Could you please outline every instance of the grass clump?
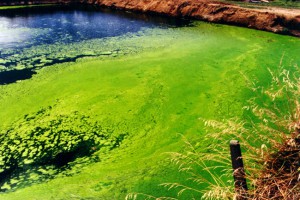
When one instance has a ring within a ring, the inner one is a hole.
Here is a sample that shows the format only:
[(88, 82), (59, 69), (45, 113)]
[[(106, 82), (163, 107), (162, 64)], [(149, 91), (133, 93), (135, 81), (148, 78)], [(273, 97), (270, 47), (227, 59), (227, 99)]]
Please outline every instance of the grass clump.
[[(178, 191), (176, 197), (157, 197), (140, 194), (129, 194), (126, 199), (187, 199), (182, 197), (182, 193), (186, 193), (190, 194), (190, 199), (226, 200), (227, 199), (254, 199), (258, 200), (271, 199), (280, 200), (300, 199), (300, 81), (300, 72), (297, 65), (287, 70), (281, 64), (277, 72), (270, 71), (270, 85), (266, 86), (257, 81), (248, 79), (249, 87), (255, 95), (248, 102), (248, 106), (244, 106), (244, 119), (234, 118), (222, 121), (210, 120), (204, 120), (207, 128), (207, 133), (202, 144), (207, 144), (205, 150), (196, 143), (192, 143), (185, 139), (186, 149), (181, 152), (174, 152), (170, 153), (172, 162), (179, 166), (179, 172), (183, 172), (188, 174), (188, 180), (184, 183), (165, 183), (161, 185), (173, 190)], [(242, 148), (247, 180), (249, 191), (243, 196), (236, 194), (233, 182), (231, 163), (229, 152), (229, 140), (236, 139), (240, 141)]]

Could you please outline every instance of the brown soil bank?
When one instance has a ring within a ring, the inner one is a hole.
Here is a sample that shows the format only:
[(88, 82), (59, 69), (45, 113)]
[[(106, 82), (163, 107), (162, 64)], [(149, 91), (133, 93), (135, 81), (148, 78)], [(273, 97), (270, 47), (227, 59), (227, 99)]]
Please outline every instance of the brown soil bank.
[(265, 9), (261, 10), (255, 9), (249, 9), (227, 4), (216, 2), (200, 0), (87, 0), (86, 2), (92, 4), (136, 11), (157, 13), (170, 16), (193, 18), (211, 22), (230, 24), (279, 33), (300, 36), (300, 10), (276, 9)]
[(29, 3), (51, 2), (56, 3), (62, 3), (79, 2), (85, 4), (89, 4), (121, 9), (132, 10), (132, 11), (153, 13), (176, 17), (183, 17), (197, 19), (211, 22), (229, 24), (246, 27), (278, 33), (292, 35), (300, 37), (300, 10), (296, 9), (269, 8), (263, 9), (251, 9), (223, 3), (215, 1), (199, 0), (74, 0), (76, 1), (68, 0), (47, 0), (31, 1), (29, 0)]

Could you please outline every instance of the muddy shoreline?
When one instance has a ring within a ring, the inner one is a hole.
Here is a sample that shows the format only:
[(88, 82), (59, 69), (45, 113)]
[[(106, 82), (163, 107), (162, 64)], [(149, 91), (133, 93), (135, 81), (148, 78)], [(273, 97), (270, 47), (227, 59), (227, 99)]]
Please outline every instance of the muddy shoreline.
[(0, 2), (0, 6), (9, 5), (22, 5), (27, 4), (31, 5), (36, 4), (69, 4), (76, 3), (105, 7), (109, 7), (115, 9), (120, 9), (137, 12), (156, 14), (174, 17), (182, 17), (216, 23), (227, 24), (272, 32), (281, 34), (285, 34), (300, 37), (300, 10), (293, 11), (288, 9), (254, 9), (244, 8), (237, 6), (214, 1), (196, 0), (36, 0), (14, 1), (8, 0)]

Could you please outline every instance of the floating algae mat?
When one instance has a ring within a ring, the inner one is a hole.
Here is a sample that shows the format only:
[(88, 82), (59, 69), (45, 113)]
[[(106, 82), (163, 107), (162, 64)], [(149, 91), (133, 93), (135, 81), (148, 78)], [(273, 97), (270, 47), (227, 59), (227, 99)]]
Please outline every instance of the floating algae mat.
[[(243, 107), (252, 94), (247, 90), (244, 75), (267, 85), (270, 79), (268, 68), (276, 70), (282, 58), (282, 66), (289, 69), (300, 65), (300, 40), (296, 38), (241, 28), (197, 22), (184, 26), (178, 26), (162, 19), (151, 20), (144, 16), (140, 20), (128, 14), (124, 15), (97, 11), (67, 10), (48, 14), (57, 17), (46, 17), (41, 13), (34, 13), (41, 24), (49, 24), (70, 26), (69, 14), (87, 26), (87, 22), (94, 23), (92, 29), (72, 29), (67, 37), (53, 36), (53, 42), (49, 42), (49, 32), (53, 31), (52, 27), (35, 26), (31, 15), (22, 16), (30, 26), (24, 27), (15, 23), (18, 16), (6, 15), (7, 24), (1, 23), (1, 35), (10, 30), (13, 43), (1, 37), (1, 58), (0, 62), (2, 73), (25, 70), (32, 70), (33, 74), (25, 80), (3, 81), (0, 87), (0, 139), (1, 143), (0, 160), (0, 199), (124, 199), (129, 192), (139, 192), (159, 196), (176, 196), (176, 191), (169, 191), (157, 185), (167, 182), (181, 182), (203, 189), (195, 183), (188, 183), (183, 175), (167, 161), (164, 152), (183, 150), (182, 134), (199, 147), (205, 147), (201, 139), (205, 132), (201, 118), (221, 120), (236, 116), (243, 117)], [(108, 16), (105, 20), (105, 26), (111, 26), (113, 31), (120, 29), (122, 33), (95, 36), (97, 30), (102, 33), (105, 28), (104, 23), (94, 20), (97, 14)], [(192, 193), (185, 193), (178, 199), (190, 199), (199, 197)], [(22, 32), (28, 38), (19, 37), (17, 32)], [(125, 28), (127, 22), (137, 28)], [(77, 30), (83, 35), (81, 39), (77, 39)], [(45, 38), (38, 43), (36, 38)]]

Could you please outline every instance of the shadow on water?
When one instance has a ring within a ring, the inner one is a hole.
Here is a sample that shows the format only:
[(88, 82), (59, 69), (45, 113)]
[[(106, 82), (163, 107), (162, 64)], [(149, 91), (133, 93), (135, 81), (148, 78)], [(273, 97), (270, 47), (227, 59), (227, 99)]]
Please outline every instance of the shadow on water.
[[(36, 71), (33, 70), (35, 69), (23, 69), (21, 70), (14, 70), (4, 71), (0, 71), (0, 85), (4, 85), (14, 83), (20, 80), (24, 80), (29, 79), (35, 74), (36, 74)], [(50, 66), (54, 64), (58, 64), (68, 62), (75, 62), (77, 59), (85, 57), (92, 57), (89, 55), (79, 55), (74, 57), (68, 58), (69, 57), (62, 59), (58, 59), (48, 60), (51, 62), (45, 63), (43, 64), (44, 65), (40, 67), (36, 67), (35, 70), (45, 67)], [(36, 64), (41, 64), (39, 61), (36, 61)]]
[(3, 85), (17, 82), (18, 80), (22, 80), (29, 79), (35, 74), (37, 73), (31, 69), (23, 69), (21, 70), (16, 70), (4, 71), (0, 73), (0, 85)]

